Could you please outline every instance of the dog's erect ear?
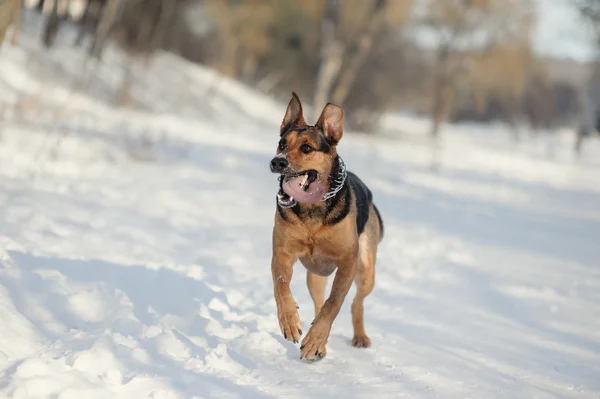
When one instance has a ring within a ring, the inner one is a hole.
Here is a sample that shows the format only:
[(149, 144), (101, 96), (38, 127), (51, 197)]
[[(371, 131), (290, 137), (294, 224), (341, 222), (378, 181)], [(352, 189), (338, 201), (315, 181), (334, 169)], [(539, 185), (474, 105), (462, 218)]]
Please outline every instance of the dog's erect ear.
[(303, 112), (301, 103), (298, 97), (295, 92), (292, 92), (292, 98), (289, 103), (283, 120), (281, 124), (280, 131), (280, 136), (291, 127), (294, 126), (305, 126), (306, 124), (303, 116)]
[(323, 110), (315, 126), (319, 127), (324, 133), (328, 141), (335, 145), (341, 140), (343, 133), (342, 129), (344, 117), (344, 112), (342, 108), (334, 104), (328, 103)]

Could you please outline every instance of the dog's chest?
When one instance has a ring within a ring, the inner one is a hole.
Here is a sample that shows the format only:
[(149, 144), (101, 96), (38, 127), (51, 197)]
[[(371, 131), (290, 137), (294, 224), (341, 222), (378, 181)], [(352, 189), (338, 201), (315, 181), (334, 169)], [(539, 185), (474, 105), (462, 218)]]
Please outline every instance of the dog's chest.
[(334, 259), (335, 257), (331, 250), (331, 247), (327, 245), (326, 241), (314, 237), (308, 236), (303, 240), (304, 248), (300, 260), (307, 270), (315, 274), (323, 276), (328, 276), (334, 271), (336, 267)]
[(317, 258), (324, 257), (324, 252), (320, 247), (317, 240), (311, 237), (304, 241), (305, 249), (306, 247), (307, 256), (311, 258)]

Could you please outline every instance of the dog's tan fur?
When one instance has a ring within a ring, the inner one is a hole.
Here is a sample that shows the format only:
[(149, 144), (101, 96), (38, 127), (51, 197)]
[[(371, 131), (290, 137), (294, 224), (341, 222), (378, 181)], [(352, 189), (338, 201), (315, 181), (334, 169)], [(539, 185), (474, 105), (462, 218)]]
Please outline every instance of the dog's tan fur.
[[(294, 263), (299, 259), (307, 270), (307, 283), (310, 294), (314, 302), (315, 320), (301, 343), (301, 358), (318, 359), (326, 356), (326, 345), (332, 325), (353, 282), (356, 283), (357, 292), (352, 304), (352, 316), (354, 332), (353, 345), (357, 347), (368, 347), (371, 343), (365, 331), (363, 319), (363, 302), (374, 286), (374, 271), (377, 249), (382, 233), (379, 218), (373, 204), (369, 204), (369, 218), (360, 236), (357, 231), (357, 208), (355, 194), (351, 192), (349, 214), (336, 224), (328, 224), (324, 201), (313, 205), (299, 204), (295, 212), (289, 209), (276, 211), (272, 240), (273, 250), (271, 269), (274, 285), (274, 294), (281, 331), (286, 339), (296, 342), (300, 340), (302, 333), (302, 326), (290, 287)], [(282, 131), (291, 131), (286, 137), (286, 152), (291, 168), (298, 171), (313, 169), (318, 170), (320, 182), (329, 190), (329, 182), (325, 180), (331, 170), (336, 153), (336, 146), (342, 136), (343, 110), (332, 104), (327, 105), (315, 126), (307, 126), (304, 120), (299, 99), (294, 93), (281, 126)], [(315, 151), (305, 155), (299, 148), (303, 143), (308, 143), (314, 147), (318, 146), (318, 134), (323, 135), (331, 145), (327, 153)], [(327, 278), (337, 267), (332, 288), (326, 301), (325, 294)], [(302, 140), (294, 130), (297, 126), (303, 130)], [(332, 215), (342, 210), (333, 208)], [(335, 208), (341, 208), (345, 204), (339, 203)]]

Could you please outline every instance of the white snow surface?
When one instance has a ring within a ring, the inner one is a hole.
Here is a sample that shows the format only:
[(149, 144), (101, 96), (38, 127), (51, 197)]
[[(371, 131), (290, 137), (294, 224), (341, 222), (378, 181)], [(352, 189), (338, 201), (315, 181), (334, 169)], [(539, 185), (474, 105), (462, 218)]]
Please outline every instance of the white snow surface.
[[(447, 126), (441, 147), (433, 150), (422, 137), (426, 125), (415, 117), (387, 116), (385, 133), (375, 136), (347, 133), (338, 148), (347, 165), (369, 185), (385, 222), (386, 233), (379, 250), (375, 289), (365, 302), (365, 326), (374, 346), (368, 349), (353, 349), (350, 310), (353, 287), (332, 329), (326, 359), (312, 364), (299, 359), (299, 346), (284, 340), (278, 326), (270, 270), (271, 239), (277, 182), (267, 167), (278, 140), (278, 127), (286, 105), (169, 54), (157, 54), (146, 67), (136, 62), (132, 95), (136, 110), (113, 107), (112, 98), (119, 81), (118, 51), (110, 50), (102, 63), (85, 62), (80, 50), (64, 45), (43, 52), (32, 35), (23, 35), (20, 48), (0, 48), (0, 95), (3, 116), (0, 133), (0, 398), (404, 398), (599, 398), (600, 388), (600, 144), (591, 140), (578, 160), (571, 154), (572, 132), (526, 136), (516, 145), (500, 126)], [(306, 330), (314, 317), (303, 266), (296, 264), (292, 288)], [(76, 86), (90, 72), (85, 90)]]

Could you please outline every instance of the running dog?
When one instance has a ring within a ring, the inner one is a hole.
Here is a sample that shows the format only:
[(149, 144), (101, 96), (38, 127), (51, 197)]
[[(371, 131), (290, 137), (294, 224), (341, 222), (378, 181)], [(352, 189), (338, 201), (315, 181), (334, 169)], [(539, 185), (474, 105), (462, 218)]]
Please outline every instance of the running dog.
[[(279, 187), (272, 239), (272, 272), (275, 299), (281, 331), (286, 339), (297, 343), (302, 335), (302, 327), (290, 286), (294, 264), (298, 259), (307, 270), (307, 286), (314, 303), (315, 319), (300, 345), (301, 359), (318, 360), (326, 356), (326, 345), (332, 325), (353, 282), (356, 283), (357, 292), (351, 307), (354, 333), (352, 345), (361, 348), (369, 347), (371, 342), (365, 331), (363, 319), (363, 301), (373, 289), (377, 248), (383, 236), (383, 223), (379, 212), (373, 203), (371, 191), (356, 175), (346, 169), (344, 162), (337, 152), (337, 146), (343, 135), (342, 129), (344, 114), (342, 108), (330, 103), (326, 105), (314, 127), (305, 123), (301, 103), (297, 95), (293, 92), (280, 128), (280, 137), (275, 157), (270, 162), (271, 171), (279, 175)], [(327, 278), (337, 269), (329, 297), (324, 301)]]

